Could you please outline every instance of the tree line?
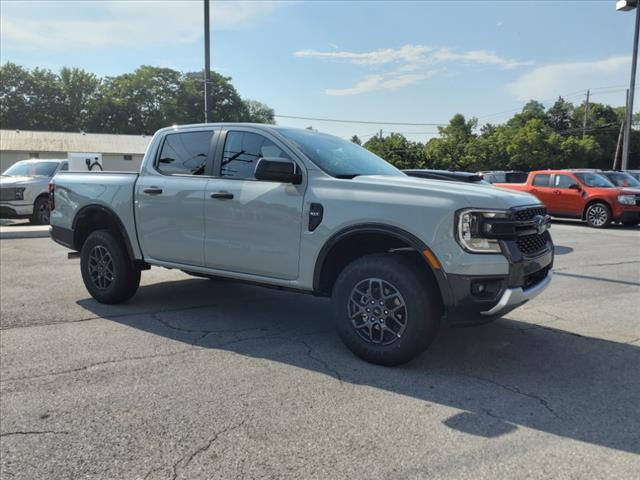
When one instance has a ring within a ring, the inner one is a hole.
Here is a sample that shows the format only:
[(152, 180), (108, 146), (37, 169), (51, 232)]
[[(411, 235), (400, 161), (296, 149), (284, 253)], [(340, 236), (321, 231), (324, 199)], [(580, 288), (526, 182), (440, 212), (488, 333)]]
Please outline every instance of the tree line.
[[(616, 166), (620, 169), (622, 149), (620, 132), (625, 109), (600, 103), (590, 103), (585, 118), (585, 103), (576, 106), (561, 97), (547, 110), (542, 103), (532, 100), (502, 125), (487, 123), (478, 128), (478, 122), (476, 118), (467, 119), (461, 114), (454, 115), (446, 126), (438, 128), (439, 136), (431, 139), (425, 143), (412, 141), (398, 133), (372, 137), (362, 145), (400, 168), (426, 168), (471, 171), (496, 170), (530, 170), (552, 168), (591, 168), (612, 169), (616, 158)], [(630, 168), (640, 168), (640, 132), (632, 128), (629, 159)], [(363, 144), (355, 134), (351, 140), (356, 143)]]
[[(201, 123), (204, 117), (203, 92), (203, 72), (184, 73), (168, 68), (141, 66), (132, 73), (103, 78), (79, 68), (63, 68), (56, 72), (40, 68), (28, 69), (9, 62), (0, 67), (0, 125), (6, 129), (10, 129), (127, 134), (152, 134), (158, 129), (174, 124)], [(231, 83), (231, 79), (212, 71), (211, 76), (211, 89), (213, 98), (212, 115), (218, 121), (274, 123), (274, 110), (257, 101), (242, 99)]]
[[(600, 103), (590, 103), (585, 116), (585, 103), (576, 106), (560, 97), (549, 109), (533, 99), (503, 124), (485, 124), (479, 127), (476, 117), (468, 119), (462, 114), (455, 114), (446, 126), (438, 127), (439, 136), (424, 142), (410, 140), (400, 133), (371, 137), (362, 145), (400, 168), (430, 168), (473, 171), (488, 170), (527, 170), (549, 168), (612, 168), (615, 156), (619, 167), (621, 154), (619, 134), (625, 107), (614, 107)], [(62, 68), (58, 72), (39, 68), (30, 69), (8, 62), (0, 67), (0, 126), (5, 129), (39, 130), (127, 134), (152, 134), (158, 129), (174, 124), (199, 123), (203, 121), (203, 72), (181, 72), (168, 68), (142, 66), (131, 73), (103, 78), (79, 68)], [(220, 121), (274, 123), (274, 110), (260, 102), (241, 98), (228, 77), (212, 72), (213, 119)], [(640, 131), (632, 130), (629, 166), (640, 169)], [(355, 135), (351, 141), (363, 144)]]

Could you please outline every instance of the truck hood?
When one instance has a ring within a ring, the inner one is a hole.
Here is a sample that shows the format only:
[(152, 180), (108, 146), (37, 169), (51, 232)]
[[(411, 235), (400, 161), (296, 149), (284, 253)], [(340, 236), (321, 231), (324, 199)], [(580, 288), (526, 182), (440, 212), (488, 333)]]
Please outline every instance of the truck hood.
[(13, 186), (27, 184), (42, 182), (48, 182), (49, 178), (45, 177), (21, 176), (2, 176), (0, 179), (0, 186)]
[(459, 196), (466, 200), (466, 207), (504, 209), (541, 203), (537, 198), (527, 193), (483, 184), (472, 184), (460, 182), (425, 179), (407, 176), (375, 176), (358, 176), (350, 180), (359, 184), (375, 186), (381, 189), (389, 188), (406, 191), (412, 191), (416, 194), (424, 193), (435, 194), (441, 194), (445, 196)]

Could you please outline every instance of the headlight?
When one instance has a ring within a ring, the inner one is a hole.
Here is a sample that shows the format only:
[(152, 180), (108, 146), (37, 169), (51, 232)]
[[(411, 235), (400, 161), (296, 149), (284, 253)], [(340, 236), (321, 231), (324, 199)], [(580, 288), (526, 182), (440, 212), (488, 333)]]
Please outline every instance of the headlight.
[(24, 198), (24, 192), (26, 188), (22, 187), (24, 188), (15, 188), (15, 199), (18, 200), (23, 200)]
[(619, 203), (627, 205), (635, 205), (635, 196), (633, 195), (620, 195), (617, 197)]
[(483, 233), (483, 219), (488, 218), (507, 218), (507, 213), (504, 211), (482, 210), (463, 210), (458, 213), (457, 230), (457, 239), (463, 249), (472, 253), (501, 253), (501, 248), (498, 240), (486, 238)]

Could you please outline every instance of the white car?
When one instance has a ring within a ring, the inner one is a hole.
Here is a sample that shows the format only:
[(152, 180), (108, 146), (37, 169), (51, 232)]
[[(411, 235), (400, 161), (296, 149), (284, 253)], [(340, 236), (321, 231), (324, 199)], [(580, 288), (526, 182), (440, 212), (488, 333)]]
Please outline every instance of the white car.
[(56, 159), (35, 159), (19, 161), (3, 172), (0, 181), (0, 218), (29, 218), (32, 224), (49, 224), (48, 184), (51, 178), (59, 171), (68, 170), (68, 160)]

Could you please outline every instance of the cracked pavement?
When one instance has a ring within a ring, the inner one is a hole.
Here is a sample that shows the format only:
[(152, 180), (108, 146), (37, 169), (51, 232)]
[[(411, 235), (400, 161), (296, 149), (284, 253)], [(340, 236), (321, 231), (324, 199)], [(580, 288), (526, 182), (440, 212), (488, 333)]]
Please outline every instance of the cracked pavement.
[(157, 480), (255, 478), (409, 478), (633, 478), (640, 469), (640, 229), (615, 228), (598, 232), (573, 222), (553, 222), (552, 233), (557, 246), (556, 268), (560, 273), (542, 295), (499, 321), (478, 328), (444, 329), (427, 353), (399, 369), (367, 365), (350, 354), (332, 331), (328, 300), (234, 283), (192, 278), (178, 272), (155, 268), (143, 274), (142, 288), (129, 303), (111, 306), (97, 304), (84, 291), (77, 260), (66, 260), (66, 251), (47, 239), (1, 240), (0, 251), (0, 477), (10, 479), (108, 479)]

